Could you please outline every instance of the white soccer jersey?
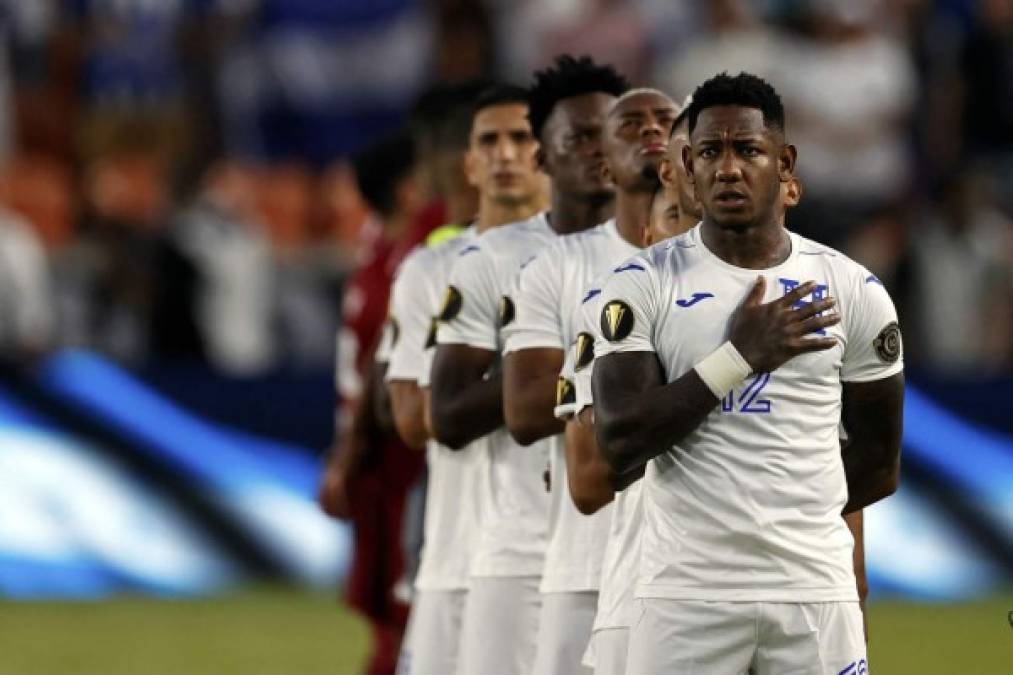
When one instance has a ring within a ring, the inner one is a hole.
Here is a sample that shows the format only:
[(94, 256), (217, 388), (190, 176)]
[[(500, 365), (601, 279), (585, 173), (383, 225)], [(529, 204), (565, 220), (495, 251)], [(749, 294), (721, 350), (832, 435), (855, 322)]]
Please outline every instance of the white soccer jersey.
[[(607, 539), (602, 557), (598, 606), (593, 627), (594, 631), (606, 629), (630, 627), (635, 617), (634, 591), (640, 553), (640, 534), (642, 527), (642, 480), (638, 480), (624, 490), (617, 492), (611, 506)], [(594, 349), (593, 341), (598, 340), (601, 291), (602, 285), (609, 275), (603, 275), (590, 284), (580, 305), (575, 308), (573, 322), (577, 332), (593, 336), (591, 345), (576, 342), (569, 348), (561, 377), (570, 377), (574, 388), (573, 402), (568, 409), (557, 408), (557, 414), (576, 414), (593, 403), (591, 384), (594, 362), (587, 363), (586, 352)], [(581, 368), (576, 367), (576, 362), (581, 362)]]
[[(434, 441), (428, 441), (426, 449), (429, 472), (425, 506), (424, 541), (420, 565), (415, 584), (419, 590), (438, 591), (467, 589), (472, 546), (477, 537), (480, 505), (477, 485), (485, 459), (485, 441), (480, 439), (461, 450), (454, 451)], [(474, 228), (468, 228), (457, 236), (434, 247), (419, 247), (408, 256), (400, 267), (392, 289), (390, 325), (394, 335), (386, 377), (387, 382), (398, 380), (416, 381), (421, 387), (428, 385), (427, 353), (435, 350), (435, 321), (453, 262), (460, 250), (476, 239)]]
[(824, 332), (838, 340), (833, 349), (795, 357), (774, 372), (752, 374), (709, 414), (702, 424), (681, 443), (654, 459), (643, 488), (644, 527), (636, 596), (686, 600), (796, 602), (853, 601), (857, 599), (852, 563), (853, 540), (840, 514), (848, 496), (838, 437), (842, 382), (873, 381), (902, 371), (900, 338), (893, 304), (878, 279), (858, 264), (831, 249), (791, 233), (792, 252), (784, 263), (761, 271), (737, 268), (719, 259), (702, 243), (699, 225), (686, 234), (642, 252), (610, 276), (603, 290), (597, 357), (619, 352), (655, 352), (670, 382), (678, 378), (726, 341), (729, 321), (760, 273), (767, 279), (766, 303), (809, 279), (820, 284), (810, 299), (833, 295), (843, 321)]
[[(573, 325), (573, 309), (579, 305), (590, 281), (641, 250), (620, 237), (613, 219), (589, 230), (558, 238), (518, 274), (512, 295), (515, 319), (504, 327), (505, 353), (534, 348), (553, 348), (564, 350), (576, 339), (577, 333)], [(573, 504), (566, 474), (564, 437), (559, 434), (547, 439), (550, 445), (551, 505), (549, 519), (549, 540), (541, 587), (542, 592), (565, 592), (597, 590), (601, 574), (601, 556), (607, 535), (610, 508), (606, 507), (591, 516), (582, 515)]]
[[(482, 521), (472, 563), (471, 575), (480, 577), (541, 576), (547, 537), (548, 496), (542, 478), (548, 455), (547, 443), (541, 442), (522, 448), (502, 426), (486, 436), (487, 458), (479, 487), (482, 504)], [(501, 350), (500, 316), (509, 317), (510, 303), (504, 300), (519, 269), (556, 238), (543, 212), (530, 219), (492, 229), (461, 250), (453, 266), (437, 333), (438, 344), (462, 344), (500, 354)]]

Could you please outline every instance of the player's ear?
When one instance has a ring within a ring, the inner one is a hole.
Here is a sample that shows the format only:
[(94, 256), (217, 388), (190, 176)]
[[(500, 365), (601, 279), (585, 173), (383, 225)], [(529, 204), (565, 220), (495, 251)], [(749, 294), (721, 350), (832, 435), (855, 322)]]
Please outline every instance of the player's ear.
[(658, 174), (661, 181), (664, 186), (670, 188), (675, 188), (675, 182), (674, 169), (671, 160), (666, 156), (661, 161), (658, 168)]
[(788, 182), (786, 186), (784, 205), (787, 209), (796, 206), (800, 201), (802, 193), (802, 188), (801, 183), (794, 175)]
[(795, 146), (791, 144), (786, 144), (782, 146), (778, 159), (778, 166), (779, 180), (782, 182), (788, 182), (793, 177), (797, 159), (797, 150)]
[(681, 158), (686, 174), (686, 176), (690, 184), (695, 186), (695, 178), (693, 174), (693, 158), (691, 145), (687, 144), (681, 148)]

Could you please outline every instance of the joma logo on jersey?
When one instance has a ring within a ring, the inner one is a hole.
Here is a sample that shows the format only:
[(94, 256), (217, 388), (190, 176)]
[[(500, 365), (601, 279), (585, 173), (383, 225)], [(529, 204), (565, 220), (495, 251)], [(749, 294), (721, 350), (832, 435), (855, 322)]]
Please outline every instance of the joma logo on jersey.
[(600, 319), (600, 327), (605, 338), (611, 342), (615, 342), (625, 339), (632, 331), (634, 324), (634, 318), (632, 310), (623, 300), (612, 300), (603, 307)]
[(684, 299), (677, 299), (676, 303), (679, 307), (686, 308), (690, 307), (703, 300), (715, 297), (711, 292), (695, 292), (691, 297)]
[(867, 675), (868, 671), (866, 659), (861, 659), (850, 664), (840, 671), (837, 675)]
[[(803, 308), (812, 302), (821, 300), (826, 297), (828, 289), (828, 285), (824, 284), (820, 284), (811, 292), (811, 301), (801, 300), (797, 301), (793, 306), (797, 309)], [(783, 294), (787, 294), (800, 285), (801, 281), (785, 278), (777, 278), (783, 289)], [(818, 329), (812, 332), (821, 335), (826, 335), (826, 329)]]

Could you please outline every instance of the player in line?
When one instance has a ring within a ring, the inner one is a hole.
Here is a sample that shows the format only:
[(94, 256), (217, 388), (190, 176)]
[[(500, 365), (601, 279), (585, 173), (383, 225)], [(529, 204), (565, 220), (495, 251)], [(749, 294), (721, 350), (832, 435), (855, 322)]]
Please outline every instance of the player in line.
[[(785, 142), (783, 109), (774, 89), (757, 77), (744, 75), (713, 77), (696, 90), (689, 114), (690, 146), (682, 156), (704, 210), (703, 223), (683, 236), (631, 259), (609, 277), (602, 291), (593, 382), (596, 435), (606, 459), (618, 476), (634, 472), (649, 462), (642, 487), (643, 526), (637, 588), (637, 618), (630, 633), (627, 672), (636, 675), (690, 671), (704, 673), (833, 673), (866, 667), (862, 623), (852, 564), (852, 538), (841, 518), (892, 493), (897, 487), (902, 416), (903, 382), (900, 335), (893, 305), (878, 279), (836, 251), (787, 232), (777, 220), (780, 185), (792, 179), (797, 151)], [(842, 454), (837, 429), (841, 418), (851, 437)]]
[[(601, 286), (607, 278), (607, 273), (590, 285), (573, 321), (581, 337), (572, 344), (561, 375), (561, 400), (555, 414), (566, 421), (567, 474), (574, 502), (583, 513), (594, 513), (614, 499), (609, 531), (602, 564), (601, 590), (593, 632), (585, 660), (597, 675), (622, 675), (625, 671), (630, 626), (635, 616), (633, 589), (640, 548), (639, 539), (642, 514), (640, 505), (641, 483), (637, 473), (627, 475), (621, 482), (603, 457), (594, 438), (591, 375), (593, 371), (594, 336), (598, 330)], [(688, 177), (671, 158), (680, 157), (687, 124), (685, 108), (676, 122), (669, 146), (669, 156), (661, 165), (663, 191), (653, 205), (648, 244), (662, 241), (686, 231), (699, 223), (700, 210), (690, 188), (688, 198), (679, 195)], [(781, 185), (781, 198), (786, 209), (797, 204), (800, 192), (798, 181), (794, 179)]]
[[(624, 80), (609, 67), (602, 67), (585, 58), (560, 57), (551, 68), (535, 77), (533, 108), (535, 122), (542, 120), (540, 137), (529, 136), (533, 149), (542, 141), (541, 164), (552, 179), (552, 211), (485, 234), (463, 250), (454, 263), (437, 334), (438, 343), (431, 374), (432, 423), (437, 439), (453, 448), (481, 438), (489, 444), (479, 489), (483, 499), (481, 533), (474, 545), (471, 580), (464, 617), (459, 672), (466, 673), (529, 675), (533, 664), (540, 606), (539, 582), (544, 566), (549, 501), (541, 477), (548, 458), (545, 442), (523, 449), (510, 437), (504, 425), (502, 379), (498, 367), (502, 345), (501, 326), (510, 322), (515, 311), (508, 294), (518, 270), (559, 234), (582, 230), (603, 221), (610, 207), (611, 190), (598, 171), (597, 128), (615, 97), (627, 88)], [(560, 79), (569, 79), (580, 86), (559, 88)]]
[[(550, 449), (550, 494), (549, 539), (541, 585), (542, 601), (534, 675), (565, 675), (591, 672), (581, 665), (596, 611), (602, 556), (608, 528), (608, 511), (587, 518), (574, 508), (567, 485), (561, 423), (553, 417), (558, 376), (566, 348), (576, 336), (569, 321), (591, 279), (631, 256), (642, 247), (660, 162), (664, 158), (671, 126), (679, 110), (668, 96), (656, 90), (638, 89), (623, 94), (593, 128), (595, 155), (604, 154), (604, 166), (594, 167), (615, 185), (615, 217), (593, 228), (556, 239), (520, 271), (512, 297), (515, 319), (504, 327), (504, 403), (507, 426), (518, 441), (526, 445), (547, 437)], [(561, 89), (576, 83), (572, 80), (555, 85)], [(549, 126), (558, 121), (549, 116)]]
[[(425, 420), (425, 387), (428, 381), (427, 354), (435, 346), (435, 321), (454, 257), (482, 232), (501, 226), (543, 206), (542, 184), (526, 153), (527, 93), (515, 87), (491, 87), (480, 92), (476, 100), (471, 90), (461, 92), (474, 100), (458, 106), (447, 121), (446, 133), (457, 138), (453, 144), (466, 146), (458, 166), (448, 158), (447, 171), (466, 171), (468, 181), (478, 192), (478, 213), (474, 221), (458, 236), (434, 246), (420, 247), (411, 253), (400, 268), (392, 290), (391, 321), (397, 328), (386, 377), (399, 434), (413, 447), (426, 446), (429, 476), (425, 510), (424, 544), (407, 634), (401, 650), (398, 673), (453, 673), (456, 669), (460, 632), (470, 566), (471, 542), (477, 538), (479, 500), (475, 488), (482, 450), (473, 446), (456, 453), (430, 439)], [(512, 170), (518, 179), (508, 185), (495, 180), (496, 172)]]

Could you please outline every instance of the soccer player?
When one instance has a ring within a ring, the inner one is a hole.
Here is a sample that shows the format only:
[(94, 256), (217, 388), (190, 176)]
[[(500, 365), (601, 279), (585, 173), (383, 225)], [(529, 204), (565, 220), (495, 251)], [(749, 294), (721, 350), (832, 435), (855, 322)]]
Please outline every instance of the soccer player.
[[(471, 544), (478, 536), (478, 472), (483, 456), (480, 442), (457, 453), (427, 437), (424, 388), (428, 383), (428, 355), (435, 346), (436, 319), (453, 260), (482, 233), (542, 208), (543, 194), (533, 159), (534, 146), (527, 120), (527, 92), (516, 87), (498, 86), (484, 90), (469, 108), (468, 118), (457, 122), (457, 132), (467, 146), (461, 167), (467, 166), (468, 181), (479, 191), (479, 206), (476, 220), (458, 236), (431, 247), (420, 247), (410, 254), (399, 271), (392, 291), (391, 322), (398, 327), (386, 376), (398, 429), (405, 441), (414, 447), (426, 445), (429, 470), (423, 549), (408, 633), (400, 657), (399, 672), (436, 675), (457, 672), (458, 650), (472, 549)], [(504, 172), (514, 172), (517, 180), (504, 182), (497, 178)]]
[[(515, 310), (515, 320), (504, 327), (504, 401), (507, 426), (517, 441), (526, 444), (549, 435), (551, 504), (548, 545), (541, 585), (542, 601), (534, 675), (564, 675), (590, 672), (581, 665), (595, 615), (602, 554), (608, 528), (608, 511), (603, 511), (589, 519), (575, 510), (567, 486), (561, 423), (553, 416), (559, 372), (566, 348), (576, 336), (570, 321), (590, 281), (637, 252), (644, 243), (647, 220), (658, 179), (658, 166), (665, 155), (668, 136), (678, 110), (669, 97), (657, 90), (639, 89), (624, 93), (612, 106), (596, 135), (603, 136), (604, 172), (615, 185), (615, 218), (589, 230), (558, 238), (520, 271), (512, 297)], [(575, 81), (569, 78), (561, 88)], [(547, 125), (546, 135), (555, 129)], [(557, 122), (550, 114), (549, 124)]]
[(366, 261), (351, 277), (344, 291), (337, 369), (338, 396), (341, 404), (334, 447), (323, 474), (319, 494), (320, 506), (331, 516), (351, 519), (354, 539), (353, 558), (347, 581), (346, 600), (370, 622), (373, 634), (373, 652), (366, 671), (378, 675), (394, 672), (400, 641), (407, 619), (408, 607), (393, 596), (393, 589), (403, 570), (401, 532), (406, 492), (422, 471), (422, 461), (398, 439), (381, 404), (382, 380), (373, 356), (384, 321), (396, 248), (423, 204), (414, 172), (415, 162), (412, 140), (400, 132), (364, 149), (355, 160), (356, 178), (362, 194), (384, 222), (383, 232), (371, 245)]
[[(773, 87), (753, 75), (720, 75), (705, 82), (694, 94), (689, 114), (690, 146), (682, 155), (704, 210), (703, 223), (684, 235), (631, 259), (608, 278), (603, 289), (593, 382), (596, 436), (607, 460), (617, 475), (629, 473), (648, 463), (642, 489), (643, 525), (637, 587), (637, 618), (631, 629), (627, 672), (634, 675), (692, 671), (700, 673), (837, 673), (866, 668), (865, 646), (852, 562), (853, 539), (839, 514), (854, 512), (894, 492), (898, 483), (903, 393), (901, 341), (894, 307), (881, 283), (864, 268), (835, 251), (786, 231), (776, 218), (780, 184), (792, 179), (797, 151), (785, 141), (784, 110)], [(837, 432), (840, 420), (850, 435), (842, 454)]]
[[(539, 126), (544, 147), (539, 160), (552, 179), (552, 211), (484, 234), (462, 251), (453, 268), (438, 332), (438, 345), (432, 371), (432, 423), (437, 439), (454, 448), (483, 437), (487, 445), (487, 465), (480, 488), (483, 499), (481, 537), (474, 544), (472, 579), (467, 597), (461, 648), (460, 672), (529, 675), (533, 664), (540, 603), (538, 587), (543, 568), (549, 504), (542, 477), (548, 458), (545, 443), (522, 449), (510, 436), (504, 425), (502, 380), (498, 363), (503, 344), (500, 328), (512, 320), (515, 308), (508, 294), (518, 270), (559, 234), (585, 229), (604, 219), (611, 192), (600, 172), (601, 157), (597, 139), (606, 111), (626, 85), (622, 78), (586, 59), (560, 58), (536, 79), (531, 121)], [(568, 78), (576, 85), (563, 88)]]

